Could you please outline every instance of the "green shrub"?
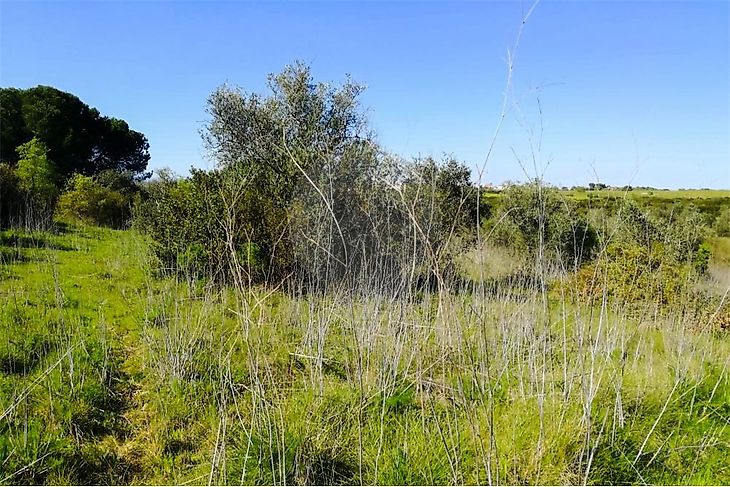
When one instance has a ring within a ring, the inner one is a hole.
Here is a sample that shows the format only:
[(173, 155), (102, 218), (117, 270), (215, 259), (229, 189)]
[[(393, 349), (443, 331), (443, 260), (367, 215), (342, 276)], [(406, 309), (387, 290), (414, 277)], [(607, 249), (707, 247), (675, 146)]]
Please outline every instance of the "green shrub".
[(702, 274), (706, 273), (709, 267), (709, 264), (712, 253), (711, 246), (707, 243), (702, 243), (694, 254), (693, 263), (695, 269), (698, 273)]
[(662, 243), (655, 243), (650, 247), (622, 242), (615, 242), (608, 245), (601, 258), (579, 270), (575, 277), (575, 287), (581, 295), (600, 300), (604, 294), (609, 297), (622, 303), (640, 303), (653, 302), (662, 306), (680, 304), (678, 300), (688, 297), (691, 293), (695, 268), (692, 263), (680, 263), (673, 259)]
[(718, 236), (725, 237), (730, 237), (730, 207), (723, 210), (717, 217), (714, 222), (713, 228)]
[(552, 262), (569, 269), (578, 268), (583, 262), (591, 259), (598, 244), (598, 236), (595, 230), (579, 212), (573, 201), (565, 199), (556, 188), (542, 186), (541, 181), (528, 184), (512, 186), (505, 191), (501, 208), (487, 224), (493, 231), (497, 243), (511, 247), (533, 256), (541, 256)]
[(202, 245), (198, 243), (194, 243), (187, 245), (185, 249), (176, 255), (176, 260), (177, 268), (188, 275), (192, 275), (205, 268), (209, 260)]
[(26, 193), (36, 201), (45, 203), (53, 200), (57, 193), (57, 188), (55, 184), (56, 175), (53, 164), (48, 158), (48, 149), (39, 139), (33, 138), (28, 142), (19, 146), (17, 150), (19, 158), (15, 172), (19, 181), (20, 189)]
[(56, 184), (56, 175), (53, 163), (49, 160), (47, 147), (36, 137), (16, 148), (19, 157), (15, 171), (22, 200), (21, 215), (18, 215), (18, 220), (22, 220), (26, 229), (40, 229), (49, 227), (52, 222), (53, 209), (58, 192)]
[(219, 190), (220, 179), (218, 172), (208, 172), (193, 169), (190, 178), (185, 179), (176, 177), (168, 171), (161, 171), (158, 178), (146, 184), (134, 208), (134, 227), (153, 238), (152, 249), (165, 273), (180, 273), (200, 276), (208, 274), (217, 279), (224, 279), (228, 274), (228, 251), (226, 245), (227, 240), (221, 217), (225, 214)]
[(119, 192), (105, 187), (90, 177), (76, 174), (70, 179), (67, 190), (59, 197), (56, 212), (59, 217), (82, 221), (88, 223), (118, 228), (125, 227), (131, 215), (131, 197), (126, 196)]

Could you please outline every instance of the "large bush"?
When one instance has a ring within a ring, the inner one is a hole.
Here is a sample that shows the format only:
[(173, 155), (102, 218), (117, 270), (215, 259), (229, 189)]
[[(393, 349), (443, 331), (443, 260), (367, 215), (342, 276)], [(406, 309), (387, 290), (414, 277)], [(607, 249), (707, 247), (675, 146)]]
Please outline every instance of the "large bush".
[(575, 287), (580, 293), (600, 300), (604, 296), (624, 303), (654, 303), (660, 306), (687, 304), (687, 299), (696, 296), (693, 290), (698, 277), (707, 270), (711, 251), (704, 241), (708, 233), (703, 215), (692, 205), (682, 205), (677, 208), (643, 209), (635, 201), (626, 199), (619, 204), (614, 214), (602, 213), (594, 216), (598, 221), (601, 252), (596, 261), (580, 270), (575, 277)]
[(46, 228), (51, 225), (53, 210), (58, 192), (56, 183), (57, 177), (53, 164), (48, 157), (48, 148), (38, 138), (33, 138), (28, 142), (17, 147), (17, 152), (19, 158), (14, 171), (22, 201), (20, 208), (20, 213), (17, 217), (18, 221), (28, 229)]
[(158, 178), (146, 184), (134, 212), (134, 226), (152, 238), (152, 248), (160, 263), (161, 269), (168, 273), (180, 272), (190, 276), (206, 276), (219, 280), (229, 279), (235, 271), (239, 270), (252, 280), (259, 280), (264, 264), (258, 259), (260, 252), (250, 250), (261, 246), (256, 240), (256, 227), (241, 225), (227, 233), (228, 221), (238, 222), (241, 212), (250, 208), (249, 221), (257, 221), (262, 228), (266, 223), (251, 200), (252, 194), (239, 194), (234, 206), (225, 206), (224, 199), (226, 188), (222, 171), (206, 171), (191, 169), (191, 178), (179, 178), (166, 171), (161, 171)]
[(539, 180), (528, 184), (511, 186), (504, 192), (500, 209), (490, 220), (487, 225), (488, 235), (492, 235), (496, 243), (520, 250), (543, 264), (557, 265), (568, 270), (577, 269), (583, 262), (592, 258), (597, 247), (598, 237), (595, 230), (579, 212), (574, 202), (565, 198), (554, 188), (545, 186)]
[(207, 104), (211, 119), (204, 129), (206, 145), (219, 165), (212, 171), (193, 170), (190, 178), (182, 179), (164, 175), (148, 185), (135, 214), (136, 225), (153, 238), (156, 253), (164, 267), (213, 275), (220, 278), (251, 282), (297, 276), (308, 287), (318, 287), (350, 278), (362, 284), (372, 278), (399, 286), (404, 278), (414, 279), (414, 262), (427, 267), (442, 266), (448, 242), (476, 227), (476, 194), (470, 182), (468, 168), (451, 159), (441, 165), (430, 159), (409, 164), (383, 153), (372, 139), (357, 100), (362, 88), (349, 81), (338, 87), (313, 82), (308, 66), (297, 64), (268, 79), (271, 94), (265, 97), (225, 86), (214, 91)]
[(62, 218), (78, 220), (92, 224), (107, 226), (114, 228), (121, 228), (127, 225), (131, 217), (132, 194), (124, 194), (119, 191), (104, 186), (92, 177), (77, 174), (71, 178), (67, 186), (67, 190), (60, 196), (57, 203), (56, 214)]
[(581, 269), (576, 276), (576, 288), (582, 296), (588, 296), (600, 301), (604, 295), (622, 303), (643, 303), (652, 302), (662, 306), (677, 304), (677, 299), (683, 299), (693, 283), (692, 276), (694, 271), (692, 265), (678, 262), (673, 259), (663, 244), (655, 243), (648, 247), (633, 243), (618, 242), (609, 244), (600, 259)]

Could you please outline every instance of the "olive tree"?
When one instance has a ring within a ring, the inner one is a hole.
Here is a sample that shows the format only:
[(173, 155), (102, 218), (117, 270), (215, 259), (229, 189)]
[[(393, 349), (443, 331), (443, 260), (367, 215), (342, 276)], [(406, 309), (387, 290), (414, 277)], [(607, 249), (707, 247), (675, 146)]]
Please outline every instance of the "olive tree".
[[(308, 66), (298, 63), (287, 67), (279, 74), (269, 76), (270, 95), (263, 96), (225, 85), (214, 91), (208, 101), (209, 120), (203, 132), (206, 145), (225, 177), (221, 190), (226, 209), (224, 221), (232, 253), (242, 241), (252, 241), (271, 257), (273, 267), (281, 274), (296, 264), (311, 271), (341, 274), (363, 254), (355, 249), (370, 244), (362, 238), (369, 223), (365, 201), (371, 199), (377, 185), (378, 149), (367, 129), (367, 123), (357, 100), (364, 87), (349, 80), (338, 86), (314, 82)], [(297, 255), (307, 255), (306, 259), (296, 259)]]

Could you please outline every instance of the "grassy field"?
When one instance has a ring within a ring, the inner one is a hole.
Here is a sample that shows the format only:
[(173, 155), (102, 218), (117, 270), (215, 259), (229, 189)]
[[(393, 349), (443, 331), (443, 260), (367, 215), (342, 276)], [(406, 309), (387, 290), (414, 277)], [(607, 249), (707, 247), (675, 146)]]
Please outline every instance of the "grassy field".
[(267, 483), (485, 484), (490, 483), (635, 483), (730, 484), (730, 345), (727, 334), (705, 326), (705, 318), (689, 313), (658, 314), (655, 309), (628, 310), (619, 304), (587, 305), (573, 299), (569, 282), (555, 284), (549, 295), (509, 287), (401, 300), (389, 296), (299, 295), (259, 287), (239, 292), (198, 282), (155, 277), (145, 241), (133, 232), (71, 226), (61, 233), (26, 234), (8, 231), (0, 233), (0, 392), (0, 480), (4, 483)]
[(682, 199), (701, 199), (730, 198), (730, 190), (696, 189), (667, 190), (657, 189), (635, 188), (629, 191), (618, 189), (586, 190), (587, 191), (567, 190), (563, 192), (570, 196), (578, 200), (593, 197), (601, 198), (612, 197), (620, 198), (627, 197), (636, 199), (637, 198)]
[[(584, 190), (568, 189), (562, 190), (561, 193), (570, 198), (577, 200), (585, 200), (591, 198), (618, 198), (645, 199), (684, 200), (707, 199), (723, 199), (730, 198), (730, 190), (702, 189), (688, 189), (672, 190), (635, 188), (630, 191), (619, 189)], [(499, 197), (500, 192), (491, 192), (484, 195), (487, 198)]]

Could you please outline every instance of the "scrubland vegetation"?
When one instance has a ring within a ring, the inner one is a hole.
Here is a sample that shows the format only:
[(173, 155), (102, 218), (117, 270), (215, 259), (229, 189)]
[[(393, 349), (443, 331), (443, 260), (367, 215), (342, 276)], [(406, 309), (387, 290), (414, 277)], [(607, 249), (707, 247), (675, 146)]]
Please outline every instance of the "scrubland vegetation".
[(0, 166), (2, 232), (0, 236), (0, 477), (2, 483), (323, 484), (709, 484), (730, 484), (730, 304), (730, 196), (631, 197), (628, 191), (587, 190), (584, 198), (536, 179), (496, 192), (475, 185), (468, 167), (452, 158), (405, 160), (378, 147), (356, 102), (362, 88), (349, 81), (337, 87), (314, 82), (306, 65), (296, 65), (269, 79), (270, 94), (256, 95), (225, 85), (210, 96), (204, 137), (218, 167), (182, 178), (166, 171), (148, 180), (142, 166), (69, 172), (62, 179), (41, 136), (20, 143), (17, 160)]

